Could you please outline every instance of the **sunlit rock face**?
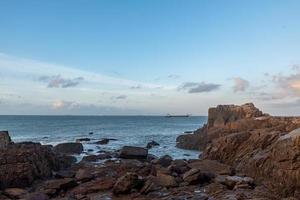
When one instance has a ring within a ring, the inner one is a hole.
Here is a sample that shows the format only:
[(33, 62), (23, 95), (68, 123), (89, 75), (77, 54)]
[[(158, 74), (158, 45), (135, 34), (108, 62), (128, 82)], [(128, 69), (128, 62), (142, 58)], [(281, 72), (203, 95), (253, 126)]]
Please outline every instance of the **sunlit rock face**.
[(209, 109), (208, 124), (192, 135), (184, 136), (180, 136), (178, 147), (189, 147), (189, 144), (194, 147), (203, 151), (202, 158), (207, 159), (217, 160), (232, 166), (239, 172), (244, 173), (255, 178), (265, 184), (270, 190), (283, 196), (287, 196), (291, 194), (300, 199), (300, 132), (300, 118), (296, 117), (275, 117), (265, 114), (254, 106), (251, 102), (240, 106), (230, 105), (222, 105)]

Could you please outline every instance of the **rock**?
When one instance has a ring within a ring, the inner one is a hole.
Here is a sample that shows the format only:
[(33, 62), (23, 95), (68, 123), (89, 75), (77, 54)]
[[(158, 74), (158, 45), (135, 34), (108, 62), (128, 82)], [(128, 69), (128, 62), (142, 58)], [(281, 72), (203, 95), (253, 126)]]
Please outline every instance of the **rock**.
[(240, 188), (251, 188), (252, 185), (253, 187), (254, 181), (252, 178), (248, 177), (231, 176), (227, 176), (227, 178), (226, 176), (223, 184), (225, 184), (229, 189)]
[(188, 164), (185, 160), (181, 160), (180, 159), (172, 161), (171, 165), (169, 166), (169, 170), (178, 174), (181, 174), (186, 172), (190, 170), (191, 169), (188, 165)]
[(42, 179), (52, 176), (52, 171), (59, 170), (59, 161), (53, 152), (50, 146), (43, 146), (38, 143), (25, 142), (27, 143), (10, 144), (8, 148), (0, 151), (0, 189), (11, 187), (27, 187), (32, 184), (34, 180), (44, 178)]
[(113, 193), (117, 195), (119, 194), (123, 194), (130, 193), (132, 189), (139, 188), (142, 186), (142, 181), (141, 181), (136, 173), (126, 173), (125, 175), (118, 179), (113, 188)]
[(13, 199), (18, 199), (23, 197), (28, 193), (27, 190), (26, 190), (19, 188), (8, 188), (4, 190), (4, 194)]
[(35, 193), (31, 193), (25, 196), (25, 200), (49, 200), (49, 196), (43, 193), (39, 192), (33, 192)]
[(167, 187), (167, 188), (171, 187), (175, 187), (179, 185), (178, 184), (173, 176), (161, 173), (159, 173), (155, 178), (155, 183), (161, 186)]
[(89, 132), (89, 135), (93, 135), (94, 133), (93, 132)]
[(167, 155), (164, 155), (166, 156), (163, 156), (157, 160), (156, 164), (158, 164), (164, 167), (166, 167), (170, 166), (173, 160), (171, 156)]
[(80, 138), (76, 139), (76, 141), (77, 143), (90, 141), (92, 139), (88, 138)]
[(82, 158), (82, 162), (96, 162), (98, 160), (97, 155), (87, 155), (89, 156), (85, 156)]
[(157, 178), (153, 176), (149, 176), (144, 184), (144, 185), (140, 191), (141, 194), (147, 194), (154, 191), (160, 190), (163, 187), (159, 185), (158, 186), (157, 181), (155, 181), (155, 178)]
[(11, 143), (11, 139), (9, 135), (8, 131), (0, 131), (0, 149), (5, 148)]
[(54, 151), (61, 153), (68, 154), (78, 154), (82, 153), (83, 149), (83, 145), (80, 143), (62, 143), (60, 144), (59, 144), (54, 147)]
[(146, 148), (149, 149), (155, 146), (159, 146), (159, 143), (155, 142), (156, 141), (152, 141), (148, 143), (147, 142)]
[(76, 173), (75, 178), (77, 181), (86, 182), (92, 180), (94, 177), (94, 175), (91, 170), (87, 168), (88, 169), (79, 169)]
[(146, 148), (130, 146), (124, 146), (120, 151), (120, 158), (129, 159), (146, 159), (148, 155), (148, 150)]
[(183, 175), (183, 181), (191, 185), (196, 184), (202, 184), (210, 182), (213, 177), (214, 179), (214, 175), (210, 173), (204, 172), (202, 172), (198, 169), (192, 169), (188, 171)]
[(234, 169), (230, 166), (219, 162), (215, 160), (211, 160), (206, 159), (202, 160), (198, 160), (187, 165), (191, 168), (198, 169), (203, 172), (208, 172), (217, 175), (233, 175), (234, 171)]
[(70, 178), (67, 178), (63, 179), (57, 179), (46, 181), (44, 187), (47, 190), (52, 189), (58, 191), (63, 190), (67, 190), (72, 188), (78, 185), (76, 181), (74, 179)]
[(72, 170), (63, 170), (56, 172), (55, 175), (56, 178), (71, 178), (75, 177), (75, 172)]
[(108, 144), (110, 141), (116, 141), (116, 139), (109, 138), (105, 138), (99, 141), (95, 142), (95, 144), (102, 145)]

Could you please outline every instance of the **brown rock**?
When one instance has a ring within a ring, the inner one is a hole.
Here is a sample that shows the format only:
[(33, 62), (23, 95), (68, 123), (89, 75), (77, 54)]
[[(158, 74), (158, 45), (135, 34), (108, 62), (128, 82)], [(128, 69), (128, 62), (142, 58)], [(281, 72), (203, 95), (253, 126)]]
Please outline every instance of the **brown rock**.
[(119, 194), (123, 194), (130, 193), (132, 189), (138, 188), (142, 186), (142, 182), (141, 181), (136, 173), (126, 173), (126, 174), (118, 179), (113, 188), (113, 193), (117, 195)]
[(160, 157), (155, 164), (158, 164), (162, 166), (162, 167), (166, 167), (170, 166), (173, 160), (171, 156), (167, 155)]
[(131, 159), (146, 159), (148, 154), (148, 149), (140, 147), (126, 146), (125, 146), (121, 149), (120, 154), (120, 158)]
[(49, 196), (43, 193), (39, 192), (33, 192), (35, 193), (31, 193), (25, 196), (25, 200), (49, 200)]
[(158, 185), (169, 188), (170, 187), (174, 187), (178, 186), (178, 182), (177, 184), (175, 177), (173, 177), (173, 176), (161, 173), (158, 173), (156, 177), (155, 178), (155, 183)]
[(4, 190), (4, 194), (13, 199), (20, 199), (20, 198), (25, 196), (28, 193), (27, 190), (26, 190), (19, 188), (8, 188)]
[(200, 184), (209, 183), (214, 176), (213, 174), (205, 172), (202, 172), (198, 169), (192, 169), (188, 171), (183, 175), (183, 181), (191, 185), (196, 184)]
[(76, 173), (75, 178), (77, 181), (86, 182), (92, 180), (94, 177), (94, 173), (93, 175), (92, 171), (88, 168), (84, 169), (79, 169)]

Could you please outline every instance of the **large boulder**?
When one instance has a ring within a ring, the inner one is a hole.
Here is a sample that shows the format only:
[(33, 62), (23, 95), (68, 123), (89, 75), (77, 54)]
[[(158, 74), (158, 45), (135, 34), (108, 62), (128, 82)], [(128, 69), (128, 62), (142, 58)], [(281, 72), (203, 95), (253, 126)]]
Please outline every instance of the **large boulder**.
[(11, 142), (11, 139), (9, 135), (8, 131), (0, 131), (0, 149), (7, 147)]
[(113, 188), (113, 193), (117, 195), (119, 194), (123, 194), (130, 193), (132, 189), (141, 188), (143, 185), (142, 181), (141, 181), (136, 173), (126, 173), (126, 174), (118, 179)]
[(125, 146), (121, 149), (120, 154), (120, 158), (129, 159), (146, 159), (148, 155), (148, 149), (140, 147), (129, 146)]
[(70, 154), (78, 154), (82, 153), (83, 149), (83, 145), (80, 143), (75, 143), (69, 142), (71, 143), (63, 143), (59, 144), (54, 147), (54, 151), (59, 152), (57, 153)]
[(53, 170), (57, 170), (59, 168), (59, 164), (57, 159), (50, 146), (43, 146), (38, 143), (25, 142), (27, 143), (10, 144), (4, 149), (0, 151), (0, 188), (15, 187), (26, 187), (30, 185), (36, 179), (43, 179), (51, 176)]

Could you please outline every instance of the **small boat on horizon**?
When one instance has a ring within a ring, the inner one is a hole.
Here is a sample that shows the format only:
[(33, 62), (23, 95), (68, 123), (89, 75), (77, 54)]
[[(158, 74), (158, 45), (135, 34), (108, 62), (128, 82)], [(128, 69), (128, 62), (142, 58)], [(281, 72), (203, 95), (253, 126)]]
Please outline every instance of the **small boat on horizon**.
[(190, 115), (189, 114), (183, 115), (174, 115), (168, 114), (164, 117), (170, 118), (177, 117), (190, 117)]

